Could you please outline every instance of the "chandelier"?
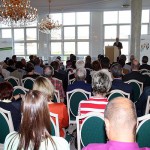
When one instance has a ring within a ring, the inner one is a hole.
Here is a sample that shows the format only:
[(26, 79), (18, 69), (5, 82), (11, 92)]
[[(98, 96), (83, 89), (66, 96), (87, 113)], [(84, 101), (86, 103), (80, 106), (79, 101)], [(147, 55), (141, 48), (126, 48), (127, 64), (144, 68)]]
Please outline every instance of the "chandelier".
[(50, 10), (50, 4), (51, 0), (49, 0), (49, 16), (48, 14), (44, 20), (43, 18), (39, 24), (39, 31), (44, 32), (42, 33), (50, 34), (51, 32), (51, 30), (58, 29), (60, 29), (61, 26), (58, 21), (55, 21), (51, 19)]
[(11, 26), (25, 26), (30, 24), (34, 21), (36, 20), (37, 16), (37, 10), (36, 8), (32, 8), (30, 5), (30, 0), (1, 0), (2, 2), (2, 4), (0, 6), (0, 22), (6, 25)]

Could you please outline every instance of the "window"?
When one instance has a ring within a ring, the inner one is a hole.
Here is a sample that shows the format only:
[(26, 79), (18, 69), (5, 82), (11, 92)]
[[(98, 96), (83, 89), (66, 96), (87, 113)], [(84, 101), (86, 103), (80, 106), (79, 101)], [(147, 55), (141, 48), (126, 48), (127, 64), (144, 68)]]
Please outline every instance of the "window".
[(75, 42), (64, 42), (64, 54), (66, 55), (75, 54)]
[(120, 25), (122, 23), (131, 23), (131, 11), (119, 11), (119, 21)]
[(117, 26), (105, 26), (105, 39), (115, 39), (117, 35)]
[(149, 23), (149, 10), (142, 10), (142, 23)]
[(67, 56), (71, 54), (76, 54), (77, 56), (84, 55), (82, 56), (87, 55), (89, 54), (89, 50), (90, 28), (90, 12), (75, 12), (77, 13), (72, 12), (70, 13), (64, 13), (56, 14), (52, 14), (52, 17), (55, 17), (54, 20), (62, 21), (62, 25), (61, 29), (57, 30), (53, 30), (51, 31), (50, 42), (50, 53), (52, 56), (59, 55), (63, 56), (64, 59), (67, 59)]
[(61, 55), (61, 42), (52, 42), (51, 45), (51, 53), (55, 55)]
[(120, 27), (119, 38), (122, 39), (128, 39), (128, 35), (129, 37), (131, 31), (130, 27), (131, 29), (130, 25), (121, 25)]
[(3, 29), (2, 32), (2, 38), (12, 38), (12, 33), (11, 29)]
[(104, 20), (104, 22), (103, 20), (104, 24), (116, 24), (118, 21), (118, 12), (116, 11), (107, 11), (105, 12), (104, 13), (104, 18), (103, 16)]
[(14, 29), (14, 40), (17, 41), (23, 41), (24, 39), (24, 29)]
[[(124, 11), (104, 11), (103, 16), (104, 23), (103, 21), (104, 27), (104, 47), (110, 45), (108, 46), (112, 46), (115, 41), (115, 38), (119, 36), (120, 42), (121, 40), (123, 45), (122, 54), (129, 55), (129, 35), (131, 35), (131, 12), (130, 10), (126, 10)], [(142, 21), (141, 34), (148, 34), (149, 20), (150, 19), (149, 12), (150, 14), (149, 10), (143, 10), (142, 13)]]

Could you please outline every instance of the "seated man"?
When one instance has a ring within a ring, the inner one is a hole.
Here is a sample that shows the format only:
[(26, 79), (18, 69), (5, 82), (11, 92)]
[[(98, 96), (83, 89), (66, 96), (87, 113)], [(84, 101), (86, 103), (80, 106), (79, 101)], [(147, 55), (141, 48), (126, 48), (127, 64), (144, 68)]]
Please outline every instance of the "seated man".
[(140, 69), (145, 69), (150, 70), (150, 65), (147, 64), (149, 60), (147, 56), (143, 56), (142, 59), (142, 64), (139, 69), (142, 70)]
[(134, 105), (131, 100), (124, 98), (123, 98), (120, 97), (110, 101), (107, 106), (105, 110), (104, 115), (105, 121), (106, 131), (109, 141), (105, 144), (90, 144), (86, 147), (82, 149), (84, 150), (141, 150), (150, 150), (150, 148), (139, 148), (138, 144), (135, 141), (136, 137), (137, 119), (136, 113)]
[(52, 66), (45, 66), (43, 71), (43, 75), (49, 79), (52, 83), (55, 89), (59, 91), (60, 97), (60, 101), (63, 102), (64, 102), (65, 93), (64, 92), (63, 87), (63, 83), (61, 82), (62, 81), (52, 77), (54, 73), (54, 70)]
[(93, 94), (94, 96), (89, 98), (88, 100), (84, 100), (80, 102), (78, 111), (79, 115), (83, 115), (89, 112), (98, 112), (103, 113), (108, 102), (107, 98), (105, 97), (107, 92), (108, 92), (111, 87), (111, 81), (108, 75), (102, 71), (98, 71), (93, 75), (92, 80), (92, 84)]
[(75, 75), (76, 81), (72, 84), (68, 85), (67, 91), (70, 91), (76, 89), (82, 89), (88, 92), (92, 92), (92, 88), (90, 84), (85, 83), (86, 73), (86, 69), (84, 68), (79, 68), (78, 70), (77, 68)]
[(122, 79), (122, 68), (120, 64), (116, 63), (112, 65), (110, 71), (111, 69), (111, 71), (113, 78), (111, 90), (121, 90), (125, 92), (130, 94), (130, 97), (133, 101), (133, 91), (132, 86), (128, 84), (123, 82)]
[(139, 71), (139, 67), (140, 65), (138, 60), (133, 60), (131, 66), (131, 71), (132, 69), (131, 73), (124, 75), (123, 80), (123, 81), (136, 80), (143, 83), (144, 87), (149, 86), (150, 86), (150, 77), (142, 75)]

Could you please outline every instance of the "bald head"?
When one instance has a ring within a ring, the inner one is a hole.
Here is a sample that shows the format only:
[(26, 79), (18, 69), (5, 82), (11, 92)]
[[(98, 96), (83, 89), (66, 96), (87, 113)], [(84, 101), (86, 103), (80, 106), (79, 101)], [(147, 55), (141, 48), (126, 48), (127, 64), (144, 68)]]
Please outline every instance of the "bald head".
[(125, 130), (131, 131), (133, 134), (135, 131), (135, 130), (137, 122), (137, 117), (135, 109), (135, 107), (132, 101), (128, 99), (122, 97), (118, 97), (118, 98), (111, 100), (108, 104), (106, 108), (104, 113), (104, 117), (110, 122), (111, 126), (115, 132), (115, 129), (118, 132), (122, 131), (122, 127)]
[(140, 65), (138, 60), (134, 59), (132, 62), (131, 66), (132, 70), (139, 70), (139, 67)]

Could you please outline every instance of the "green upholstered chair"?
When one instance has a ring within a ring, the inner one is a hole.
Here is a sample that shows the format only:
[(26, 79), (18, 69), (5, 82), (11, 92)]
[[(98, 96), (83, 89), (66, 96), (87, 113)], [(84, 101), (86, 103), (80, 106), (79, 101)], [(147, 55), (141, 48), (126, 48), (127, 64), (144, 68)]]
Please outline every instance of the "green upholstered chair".
[(8, 76), (10, 77), (5, 78), (5, 81), (9, 81), (7, 82), (11, 83), (12, 86), (15, 87), (13, 86), (18, 86), (19, 84), (19, 79), (12, 76)]
[(28, 92), (29, 90), (21, 86), (17, 86), (13, 87), (14, 89), (13, 94), (14, 96), (20, 94), (26, 94), (27, 90)]
[[(91, 143), (106, 143), (107, 139), (105, 130), (105, 126), (103, 114), (99, 113), (91, 112), (85, 115), (81, 116), (77, 116), (76, 118), (77, 126), (77, 136), (78, 150), (81, 150), (81, 148), (86, 146)], [(81, 121), (82, 119), (82, 123), (81, 125)]]
[(139, 117), (138, 120), (140, 123), (137, 129), (136, 139), (139, 146), (140, 147), (150, 147), (150, 114), (146, 115), (142, 117)]
[(23, 87), (30, 90), (34, 87), (33, 86), (35, 79), (34, 79), (30, 77), (27, 77), (21, 80), (22, 84)]
[(54, 94), (53, 102), (58, 103), (60, 103), (60, 94), (58, 90), (56, 90), (55, 89)]
[(54, 136), (60, 136), (59, 129), (59, 123), (58, 114), (53, 114), (55, 113), (50, 112), (50, 116), (51, 126), (51, 135)]
[(91, 93), (84, 90), (78, 89), (74, 89), (74, 90), (67, 92), (67, 105), (69, 117), (69, 124), (76, 124), (76, 117), (78, 114), (78, 109), (80, 101), (88, 99), (91, 95)]
[(111, 90), (108, 95), (108, 99), (109, 101), (115, 98), (120, 97), (125, 97), (130, 99), (130, 94), (125, 92), (121, 90)]
[(0, 109), (0, 149), (3, 149), (3, 145), (6, 137), (10, 132), (14, 131), (14, 129), (11, 115), (10, 111), (5, 110), (1, 108)]
[(143, 91), (143, 83), (136, 80), (131, 80), (124, 82), (127, 83), (131, 85), (133, 89), (133, 101), (136, 102), (137, 102), (137, 101), (142, 93)]

